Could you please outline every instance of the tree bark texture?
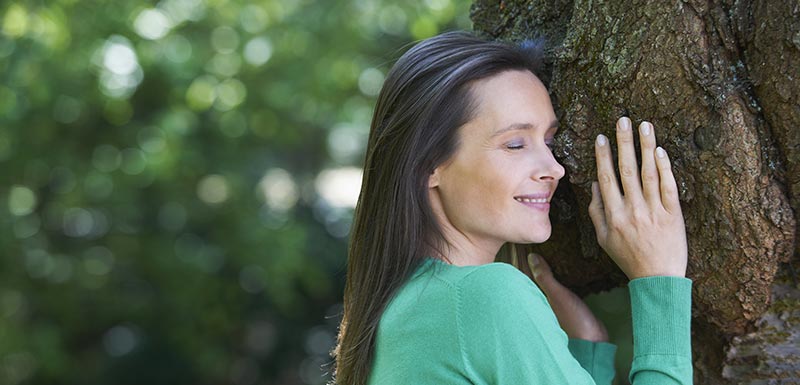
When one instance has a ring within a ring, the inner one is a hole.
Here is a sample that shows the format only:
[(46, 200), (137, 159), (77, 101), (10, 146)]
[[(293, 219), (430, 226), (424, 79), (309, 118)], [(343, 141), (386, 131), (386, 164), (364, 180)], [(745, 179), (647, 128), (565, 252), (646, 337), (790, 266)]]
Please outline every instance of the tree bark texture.
[(623, 114), (637, 123), (645, 119), (653, 123), (658, 143), (666, 149), (672, 161), (687, 229), (690, 261), (687, 274), (693, 281), (693, 345), (697, 383), (800, 383), (800, 305), (796, 276), (798, 255), (796, 214), (800, 205), (800, 0), (716, 1), (477, 0), (471, 9), (475, 30), (494, 39), (514, 41), (542, 36), (547, 40), (549, 62), (540, 77), (548, 84), (560, 123), (555, 155), (568, 171), (557, 192), (552, 213), (553, 237), (546, 243), (532, 248), (548, 258), (557, 276), (577, 292), (584, 294), (622, 285), (627, 280), (598, 245), (587, 210), (591, 198), (590, 185), (596, 178), (594, 139), (603, 132), (616, 150), (614, 122)]

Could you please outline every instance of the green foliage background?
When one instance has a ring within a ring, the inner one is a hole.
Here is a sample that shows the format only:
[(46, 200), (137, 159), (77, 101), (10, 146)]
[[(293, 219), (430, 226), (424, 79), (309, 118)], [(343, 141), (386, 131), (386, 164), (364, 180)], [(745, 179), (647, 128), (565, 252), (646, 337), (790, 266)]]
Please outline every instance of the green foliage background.
[(0, 3), (0, 293), (0, 384), (322, 384), (327, 378), (321, 369), (334, 342), (343, 285), (346, 238), (351, 214), (353, 182), (361, 162), (374, 98), (388, 67), (407, 43), (450, 29), (470, 29), (467, 0), (381, 0), (294, 1), (184, 0), (139, 1), (55, 0)]

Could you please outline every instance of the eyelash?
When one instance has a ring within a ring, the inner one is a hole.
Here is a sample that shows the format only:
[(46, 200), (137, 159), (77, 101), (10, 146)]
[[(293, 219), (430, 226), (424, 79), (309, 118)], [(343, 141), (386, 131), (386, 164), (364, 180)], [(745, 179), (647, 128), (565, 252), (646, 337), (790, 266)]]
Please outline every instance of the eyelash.
[[(525, 145), (523, 144), (509, 143), (511, 144), (506, 145), (506, 148), (510, 150), (516, 151), (517, 150), (521, 150), (525, 148)], [(555, 145), (554, 141), (545, 142), (545, 143), (552, 153), (554, 149)]]

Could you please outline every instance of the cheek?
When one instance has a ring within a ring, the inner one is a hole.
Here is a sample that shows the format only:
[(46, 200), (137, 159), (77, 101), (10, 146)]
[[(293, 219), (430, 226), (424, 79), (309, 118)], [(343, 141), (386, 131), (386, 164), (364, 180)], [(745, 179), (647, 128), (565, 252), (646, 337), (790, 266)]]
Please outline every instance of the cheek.
[(501, 207), (507, 205), (509, 200), (513, 200), (514, 181), (519, 178), (515, 176), (513, 165), (497, 159), (485, 158), (478, 162), (472, 163), (469, 168), (461, 168), (459, 175), (461, 190), (458, 199), (475, 211), (482, 211), (482, 214), (493, 214), (486, 211), (496, 211)]

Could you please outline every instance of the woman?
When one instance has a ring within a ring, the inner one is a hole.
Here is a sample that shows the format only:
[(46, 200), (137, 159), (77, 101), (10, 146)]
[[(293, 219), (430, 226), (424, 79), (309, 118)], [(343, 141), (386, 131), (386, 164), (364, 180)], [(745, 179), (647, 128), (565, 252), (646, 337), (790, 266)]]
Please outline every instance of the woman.
[[(493, 261), (504, 243), (542, 243), (550, 237), (549, 202), (564, 171), (549, 149), (558, 126), (547, 91), (536, 75), (541, 50), (529, 44), (521, 48), (484, 40), (456, 31), (425, 40), (406, 52), (390, 70), (377, 101), (371, 128), (362, 187), (351, 235), (344, 303), (345, 309), (337, 348), (335, 382), (342, 385), (385, 384), (569, 384), (611, 383), (615, 346), (608, 343), (605, 329), (578, 297), (554, 280), (544, 260), (529, 256), (540, 288), (514, 266)], [(691, 281), (685, 278), (687, 251), (685, 229), (670, 163), (662, 148), (656, 148), (653, 126), (645, 122), (638, 127), (642, 148), (642, 183), (639, 178), (630, 119), (620, 118), (616, 128), (623, 193), (619, 190), (607, 138), (598, 135), (596, 146), (599, 185), (595, 181), (589, 211), (600, 244), (629, 278), (634, 326), (634, 359), (630, 376), (634, 384), (690, 383), (692, 374), (689, 334)]]

